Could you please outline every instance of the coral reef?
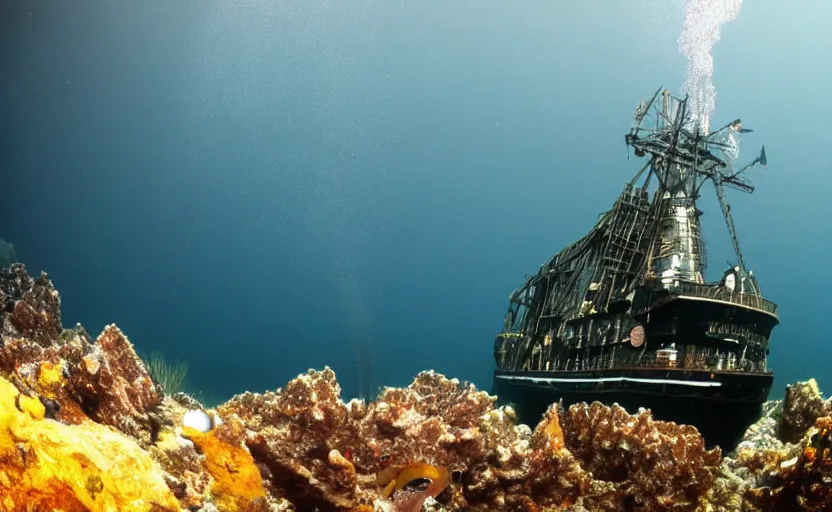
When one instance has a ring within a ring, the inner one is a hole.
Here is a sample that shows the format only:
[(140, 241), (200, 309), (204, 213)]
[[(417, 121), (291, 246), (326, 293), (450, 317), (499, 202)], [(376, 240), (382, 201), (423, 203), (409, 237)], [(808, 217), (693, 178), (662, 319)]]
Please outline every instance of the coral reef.
[(818, 511), (832, 510), (832, 399), (823, 400), (815, 380), (788, 385), (783, 402), (773, 402), (764, 416), (747, 431), (745, 439), (739, 445), (733, 457), (726, 457), (724, 465), (736, 478), (737, 492), (741, 492), (746, 500), (743, 510), (803, 510)]
[(343, 511), (348, 512), (444, 510), (476, 511), (797, 510), (832, 510), (832, 400), (824, 400), (814, 380), (789, 386), (783, 402), (772, 402), (735, 451), (724, 456), (718, 449), (708, 450), (695, 427), (654, 420), (646, 409), (630, 413), (615, 405), (577, 404), (566, 408), (554, 403), (534, 428), (517, 423), (512, 407), (496, 407), (494, 396), (431, 371), (419, 373), (407, 388), (384, 388), (374, 401), (344, 400), (333, 370), (309, 370), (275, 391), (240, 394), (212, 410), (184, 393), (167, 393), (153, 379), (126, 336), (112, 324), (93, 340), (82, 327), (62, 329), (59, 295), (45, 273), (33, 279), (19, 263), (0, 272), (0, 510), (13, 512), (34, 510), (87, 511)]
[[(566, 446), (581, 461), (581, 465), (592, 473), (595, 479), (605, 482), (608, 490), (598, 508), (620, 508), (631, 502), (653, 511), (671, 506), (677, 508), (693, 506), (714, 484), (718, 476), (721, 457), (719, 449), (706, 450), (704, 441), (694, 427), (653, 420), (650, 414), (642, 409), (633, 416), (617, 405), (609, 407), (597, 402), (590, 405), (577, 404), (569, 408), (563, 426), (567, 433)], [(597, 502), (599, 497), (591, 496), (588, 501)]]
[(782, 404), (781, 420), (779, 424), (778, 438), (788, 442), (796, 442), (801, 439), (808, 429), (814, 425), (819, 418), (832, 414), (832, 400), (823, 401), (816, 381), (812, 378), (810, 381), (787, 386), (784, 400)]

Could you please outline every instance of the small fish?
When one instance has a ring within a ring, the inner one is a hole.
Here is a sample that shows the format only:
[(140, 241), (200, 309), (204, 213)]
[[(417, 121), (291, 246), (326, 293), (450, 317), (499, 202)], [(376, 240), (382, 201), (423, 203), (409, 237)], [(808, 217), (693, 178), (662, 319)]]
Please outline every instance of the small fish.
[(385, 486), (382, 492), (383, 498), (390, 498), (395, 507), (397, 512), (418, 512), (427, 498), (438, 496), (450, 483), (450, 474), (445, 468), (424, 464), (411, 464), (403, 466), (390, 466), (378, 472), (376, 476), (376, 484)]

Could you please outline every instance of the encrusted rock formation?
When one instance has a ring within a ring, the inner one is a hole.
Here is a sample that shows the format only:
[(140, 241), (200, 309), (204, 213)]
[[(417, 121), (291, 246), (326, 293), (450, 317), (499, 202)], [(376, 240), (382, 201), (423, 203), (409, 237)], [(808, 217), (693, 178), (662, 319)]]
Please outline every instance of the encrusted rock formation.
[(45, 408), (38, 398), (23, 394), (6, 379), (0, 377), (0, 511), (31, 510), (42, 511), (54, 510), (77, 511), (88, 510), (113, 510), (136, 512), (148, 510), (176, 512), (180, 510), (180, 504), (167, 486), (161, 469), (156, 461), (133, 440), (101, 424), (88, 420), (71, 426), (44, 418)]
[(817, 383), (813, 378), (808, 381), (787, 386), (784, 399), (781, 405), (781, 419), (778, 431), (779, 438), (788, 442), (798, 442), (808, 430), (816, 423), (819, 418), (832, 414), (832, 399), (824, 401), (819, 390)]
[(139, 439), (146, 445), (151, 442), (160, 421), (152, 413), (161, 404), (162, 395), (152, 381), (144, 364), (136, 355), (133, 345), (115, 325), (107, 326), (94, 343), (81, 326), (65, 331), (61, 326), (60, 297), (45, 273), (34, 280), (27, 275), (22, 264), (15, 264), (7, 270), (0, 270), (0, 304), (3, 308), (0, 353), (0, 375), (6, 376), (24, 391), (36, 394), (44, 403), (50, 417), (70, 424), (77, 423), (87, 418), (115, 427), (126, 434)]
[(735, 451), (724, 458), (718, 449), (708, 450), (694, 427), (653, 420), (649, 411), (628, 412), (617, 406), (578, 404), (566, 409), (555, 403), (534, 428), (517, 424), (511, 407), (495, 407), (495, 397), (434, 372), (421, 372), (407, 388), (385, 388), (374, 402), (344, 401), (333, 370), (307, 371), (276, 391), (240, 394), (214, 410), (205, 411), (206, 429), (187, 425), (184, 418), (204, 408), (187, 394), (163, 395), (125, 335), (111, 324), (94, 341), (81, 326), (61, 328), (60, 297), (45, 273), (33, 280), (19, 263), (0, 272), (0, 510), (11, 512), (35, 510), (90, 511), (374, 511), (463, 510), (467, 511), (804, 510), (832, 510), (832, 401), (823, 399), (814, 381), (789, 386), (784, 403), (773, 403)]

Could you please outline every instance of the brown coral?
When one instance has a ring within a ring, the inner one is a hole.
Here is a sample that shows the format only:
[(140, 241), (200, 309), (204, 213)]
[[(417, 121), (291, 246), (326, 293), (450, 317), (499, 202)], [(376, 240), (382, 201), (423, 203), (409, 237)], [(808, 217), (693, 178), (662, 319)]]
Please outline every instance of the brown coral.
[(781, 421), (778, 434), (779, 438), (785, 442), (798, 442), (808, 429), (813, 426), (817, 419), (825, 414), (832, 413), (832, 411), (828, 410), (829, 405), (824, 402), (815, 379), (787, 386), (782, 408)]
[(356, 428), (348, 422), (349, 411), (340, 398), (340, 389), (331, 370), (327, 368), (322, 372), (310, 372), (289, 382), (285, 388), (275, 393), (256, 394), (246, 393), (233, 398), (217, 410), (222, 417), (238, 416), (248, 427), (247, 444), (267, 480), (270, 493), (276, 497), (286, 497), (300, 508), (352, 508), (359, 505), (360, 497), (357, 491), (357, 474), (352, 462), (344, 459), (342, 455), (347, 447), (343, 439), (357, 436)]
[(6, 268), (0, 269), (0, 308), (4, 313), (0, 323), (3, 329), (4, 337), (24, 337), (44, 347), (50, 346), (60, 335), (63, 329), (61, 324), (59, 295), (52, 285), (47, 275), (43, 273), (36, 279), (31, 278), (26, 272), (24, 265), (18, 263)]
[(535, 497), (535, 502), (546, 507), (567, 507), (586, 494), (590, 489), (592, 477), (581, 465), (573, 453), (568, 450), (566, 443), (566, 435), (562, 421), (561, 408), (558, 404), (548, 409), (543, 419), (532, 434), (531, 445), (533, 452), (531, 456), (531, 474), (526, 485), (525, 493)]
[(136, 354), (133, 345), (115, 325), (107, 326), (94, 343), (80, 325), (72, 330), (63, 330), (61, 326), (60, 297), (45, 273), (37, 279), (29, 278), (22, 264), (15, 264), (9, 270), (0, 270), (0, 305), (4, 306), (2, 314), (2, 342), (0, 346), (0, 375), (9, 378), (21, 388), (40, 397), (46, 406), (50, 416), (69, 424), (76, 424), (88, 418), (117, 428), (147, 445), (152, 441), (158, 429), (158, 421), (151, 412), (161, 403), (161, 395), (153, 384), (145, 366)]
[[(467, 507), (471, 510), (511, 507), (528, 501), (527, 494), (536, 493), (543, 504), (559, 504), (572, 501), (588, 488), (590, 479), (564, 447), (555, 416), (542, 424), (534, 435), (525, 427), (516, 427), (513, 417), (503, 409), (494, 409), (494, 397), (433, 372), (423, 372), (405, 389), (386, 388), (376, 401), (368, 405), (355, 401), (344, 404), (333, 372), (328, 368), (321, 372), (312, 371), (295, 379), (284, 389), (262, 395), (247, 393), (236, 397), (219, 409), (222, 416), (238, 415), (249, 428), (248, 444), (255, 458), (262, 466), (273, 493), (285, 496), (298, 507), (352, 508), (379, 497), (380, 489), (372, 475), (389, 465), (427, 464), (450, 468), (462, 485), (452, 489), (444, 500), (456, 507)], [(541, 447), (537, 456), (532, 456), (532, 443)]]
[(825, 416), (817, 419), (814, 426), (808, 429), (802, 440), (803, 449), (797, 456), (779, 463), (777, 470), (770, 473), (768, 478), (772, 485), (751, 489), (746, 492), (746, 498), (758, 510), (798, 510), (816, 512), (832, 510), (832, 416)]
[(584, 403), (571, 406), (564, 414), (563, 422), (567, 447), (597, 479), (614, 483), (616, 498), (622, 508), (628, 503), (645, 507), (649, 510), (671, 507), (692, 510), (715, 482), (721, 461), (721, 451), (717, 448), (707, 451), (704, 441), (695, 427), (654, 420), (649, 411), (642, 410), (631, 416), (619, 405), (607, 406), (595, 401), (591, 406)]
[(75, 390), (81, 406), (90, 418), (105, 424), (109, 424), (134, 437), (139, 438), (148, 444), (158, 427), (147, 413), (160, 405), (162, 398), (161, 394), (153, 383), (145, 365), (138, 357), (132, 344), (116, 325), (108, 325), (80, 360), (75, 362), (77, 370), (72, 372), (69, 379), (70, 386)]

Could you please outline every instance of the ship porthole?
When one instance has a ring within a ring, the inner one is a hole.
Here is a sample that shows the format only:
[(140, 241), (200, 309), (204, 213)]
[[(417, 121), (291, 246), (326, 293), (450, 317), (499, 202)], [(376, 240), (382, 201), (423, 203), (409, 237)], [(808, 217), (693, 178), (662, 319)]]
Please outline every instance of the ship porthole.
[(630, 338), (630, 342), (633, 347), (637, 348), (643, 345), (645, 340), (645, 331), (643, 325), (637, 325), (631, 329), (629, 337)]

